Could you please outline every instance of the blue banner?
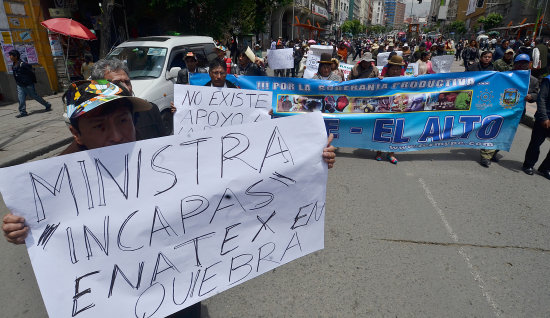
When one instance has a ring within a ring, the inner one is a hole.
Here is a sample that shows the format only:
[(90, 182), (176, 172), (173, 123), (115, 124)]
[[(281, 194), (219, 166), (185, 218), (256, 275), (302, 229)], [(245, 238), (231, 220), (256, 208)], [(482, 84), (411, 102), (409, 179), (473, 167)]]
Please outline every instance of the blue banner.
[[(460, 147), (509, 150), (523, 111), (530, 77), (528, 71), (508, 72), (474, 72), (435, 74), (416, 77), (397, 77), (353, 80), (339, 83), (330, 81), (294, 78), (239, 76), (228, 75), (227, 79), (242, 89), (273, 90), (273, 111), (275, 116), (285, 116), (314, 111), (322, 111), (327, 131), (335, 135), (334, 146), (399, 152), (448, 147)], [(210, 80), (208, 74), (194, 74), (191, 78), (192, 85), (204, 85)]]

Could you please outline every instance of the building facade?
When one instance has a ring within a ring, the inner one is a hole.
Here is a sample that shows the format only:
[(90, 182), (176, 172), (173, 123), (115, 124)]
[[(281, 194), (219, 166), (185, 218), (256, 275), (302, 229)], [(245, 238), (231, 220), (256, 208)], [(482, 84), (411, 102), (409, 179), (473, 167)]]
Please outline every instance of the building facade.
[(294, 0), (294, 3), (278, 9), (273, 12), (270, 20), (271, 34), (271, 38), (276, 38), (280, 37), (288, 39), (305, 38), (316, 38), (319, 36), (325, 35), (330, 31), (330, 27), (329, 23), (330, 19), (329, 9), (327, 0)]
[(372, 3), (372, 17), (370, 21), (371, 25), (385, 25), (385, 19), (384, 0), (374, 0)]
[(36, 89), (39, 95), (50, 94), (61, 89), (58, 80), (56, 66), (54, 62), (54, 53), (51, 48), (47, 30), (39, 23), (50, 18), (48, 5), (39, 0), (22, 0), (18, 1), (0, 1), (0, 45), (4, 56), (0, 60), (0, 100), (12, 102), (17, 101), (17, 92), (12, 70), (12, 63), (9, 58), (8, 51), (15, 49), (19, 51), (22, 59), (32, 65), (37, 78)]
[(401, 28), (404, 22), (405, 12), (406, 8), (406, 4), (401, 1), (397, 1), (399, 2), (396, 2), (396, 6), (394, 18), (394, 22), (393, 24), (394, 28)]

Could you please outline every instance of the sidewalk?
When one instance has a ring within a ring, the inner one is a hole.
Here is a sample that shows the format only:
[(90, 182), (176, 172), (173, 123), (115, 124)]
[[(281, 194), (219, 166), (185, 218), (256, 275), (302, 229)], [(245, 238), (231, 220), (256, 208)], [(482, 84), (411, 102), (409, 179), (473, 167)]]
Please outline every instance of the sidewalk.
[[(49, 112), (44, 112), (44, 107), (34, 100), (27, 100), (27, 109), (29, 116), (21, 118), (14, 118), (18, 113), (18, 103), (0, 105), (0, 168), (20, 164), (47, 153), (53, 150), (61, 151), (63, 149), (57, 149), (69, 144), (72, 138), (68, 129), (62, 117), (64, 109), (61, 99), (61, 94), (43, 97), (52, 104), (53, 111)], [(536, 110), (536, 103), (531, 103), (527, 105), (526, 115), (521, 122), (531, 127), (535, 121), (533, 117)], [(463, 68), (458, 62), (454, 62), (451, 70), (454, 72), (462, 72)]]
[(26, 100), (28, 116), (20, 118), (14, 118), (18, 113), (18, 103), (0, 105), (0, 167), (6, 167), (22, 163), (55, 149), (67, 144), (72, 140), (70, 133), (62, 117), (64, 108), (61, 99), (61, 94), (45, 96), (43, 98), (52, 104), (52, 111), (46, 113), (43, 106), (34, 100)]

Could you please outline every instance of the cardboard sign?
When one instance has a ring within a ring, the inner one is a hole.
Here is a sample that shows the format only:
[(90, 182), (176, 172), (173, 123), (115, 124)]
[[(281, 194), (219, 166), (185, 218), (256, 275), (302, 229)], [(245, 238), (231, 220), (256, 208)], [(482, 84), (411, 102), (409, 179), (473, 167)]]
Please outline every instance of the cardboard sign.
[(268, 64), (270, 68), (274, 70), (279, 69), (290, 69), (294, 67), (293, 49), (291, 48), (284, 49), (268, 50), (267, 53)]
[(191, 138), (176, 135), (96, 149), (0, 169), (0, 191), (9, 210), (25, 218), (30, 230), (26, 243), (32, 264), (49, 317), (164, 317), (305, 255), (323, 248), (327, 167), (321, 156), (327, 137), (321, 114), (316, 113), (205, 131)]
[(174, 134), (180, 134), (187, 135), (197, 131), (222, 127), (237, 125), (270, 119), (269, 111), (272, 107), (272, 92), (268, 91), (245, 90), (241, 89), (208, 87), (204, 86), (184, 85), (176, 84), (174, 90), (174, 104), (177, 110), (174, 116)]

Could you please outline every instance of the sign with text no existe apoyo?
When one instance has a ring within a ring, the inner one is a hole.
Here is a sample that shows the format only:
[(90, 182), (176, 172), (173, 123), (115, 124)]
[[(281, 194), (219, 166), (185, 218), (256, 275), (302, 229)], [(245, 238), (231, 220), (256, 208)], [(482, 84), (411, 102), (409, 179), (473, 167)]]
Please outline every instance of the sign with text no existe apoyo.
[(327, 138), (321, 113), (203, 131), (192, 138), (177, 135), (102, 148), (0, 169), (0, 190), (9, 209), (15, 214), (24, 216), (31, 230), (26, 242), (32, 264), (49, 317), (164, 317), (297, 258), (323, 248), (323, 237), (327, 170), (321, 156)]
[(187, 134), (208, 129), (237, 125), (270, 119), (269, 110), (272, 109), (272, 91), (263, 91), (228, 88), (221, 88), (205, 86), (183, 85), (174, 85), (174, 104), (177, 110), (174, 116), (174, 134)]

